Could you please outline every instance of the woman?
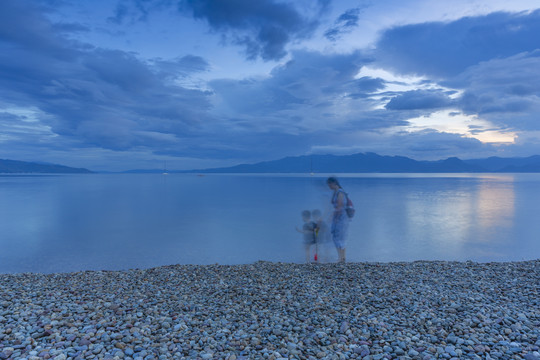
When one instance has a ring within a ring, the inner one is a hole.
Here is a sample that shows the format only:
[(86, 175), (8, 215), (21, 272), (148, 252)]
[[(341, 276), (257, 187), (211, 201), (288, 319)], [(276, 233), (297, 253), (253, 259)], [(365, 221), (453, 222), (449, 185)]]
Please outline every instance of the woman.
[(345, 209), (347, 200), (346, 194), (335, 177), (329, 177), (327, 180), (327, 186), (334, 191), (331, 202), (334, 208), (331, 227), (331, 234), (338, 253), (338, 260), (341, 264), (345, 262), (345, 244), (348, 230), (349, 220)]

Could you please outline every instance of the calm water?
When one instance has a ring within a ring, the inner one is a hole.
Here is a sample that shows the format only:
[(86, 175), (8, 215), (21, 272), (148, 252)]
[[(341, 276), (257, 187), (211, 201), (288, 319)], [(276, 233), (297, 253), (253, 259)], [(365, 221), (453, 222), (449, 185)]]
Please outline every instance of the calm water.
[[(300, 262), (304, 260), (301, 236), (294, 228), (301, 225), (301, 210), (318, 208), (329, 213), (330, 193), (325, 184), (326, 176), (284, 175), (213, 175), (199, 176), (192, 174), (150, 175), (99, 175), (21, 176), (0, 176), (0, 273), (23, 272), (59, 272), (83, 270), (144, 268), (168, 264), (250, 263), (258, 260)], [(481, 261), (503, 261), (540, 258), (540, 174), (453, 174), (449, 175), (371, 174), (349, 174), (340, 177), (343, 186), (355, 203), (357, 212), (351, 224), (347, 252), (348, 261), (466, 260)], [(319, 250), (330, 262), (337, 258), (332, 245)]]

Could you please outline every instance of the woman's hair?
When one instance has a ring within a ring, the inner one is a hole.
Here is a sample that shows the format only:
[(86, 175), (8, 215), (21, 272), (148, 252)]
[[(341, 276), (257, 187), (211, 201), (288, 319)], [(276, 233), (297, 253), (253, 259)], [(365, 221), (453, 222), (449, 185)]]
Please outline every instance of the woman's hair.
[(336, 184), (340, 189), (341, 187), (341, 186), (337, 178), (335, 177), (329, 177), (327, 180), (327, 184)]

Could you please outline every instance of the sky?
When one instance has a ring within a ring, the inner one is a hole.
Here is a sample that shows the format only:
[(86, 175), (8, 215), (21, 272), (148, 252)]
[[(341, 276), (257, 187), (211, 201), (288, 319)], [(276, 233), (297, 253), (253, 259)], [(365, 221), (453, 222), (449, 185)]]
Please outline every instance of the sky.
[(536, 0), (267, 0), (0, 0), (0, 159), (48, 162), (100, 171), (167, 168), (173, 170), (210, 168), (279, 159), (290, 155), (373, 153), (406, 156), (419, 160), (436, 160), (455, 156), (465, 159), (490, 157), (525, 157), (540, 153), (540, 5)]

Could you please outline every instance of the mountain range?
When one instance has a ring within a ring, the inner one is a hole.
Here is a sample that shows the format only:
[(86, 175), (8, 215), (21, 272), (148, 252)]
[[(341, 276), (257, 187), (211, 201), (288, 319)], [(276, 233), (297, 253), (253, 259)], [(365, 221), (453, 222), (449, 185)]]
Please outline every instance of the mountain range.
[(420, 161), (401, 156), (384, 156), (373, 153), (359, 153), (351, 155), (312, 155), (292, 157), (288, 157), (278, 160), (261, 162), (254, 164), (243, 164), (230, 167), (194, 170), (188, 172), (211, 173), (342, 173), (437, 173), (478, 172), (540, 172), (540, 156), (536, 155), (524, 158), (507, 158), (493, 157), (481, 159), (462, 160), (456, 157), (451, 157), (443, 160), (433, 161)]
[[(170, 173), (311, 173), (450, 173), (478, 173), (485, 172), (508, 173), (512, 172), (519, 173), (529, 172), (534, 173), (540, 172), (540, 156), (536, 155), (528, 157), (514, 158), (491, 157), (482, 159), (474, 159), (462, 160), (456, 157), (451, 157), (443, 160), (431, 161), (420, 161), (401, 156), (385, 156), (367, 152), (349, 155), (308, 155), (282, 158), (282, 159), (251, 164), (242, 164), (230, 167), (188, 170), (169, 170)], [(93, 173), (89, 170), (84, 168), (74, 168), (61, 165), (0, 159), (0, 173)], [(152, 170), (130, 170), (125, 173), (163, 173), (164, 169), (154, 169)]]
[(0, 173), (91, 173), (91, 171), (87, 169), (81, 168), (74, 168), (66, 166), (54, 164), (41, 163), (20, 161), (12, 160), (4, 160), (0, 159)]

